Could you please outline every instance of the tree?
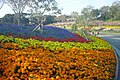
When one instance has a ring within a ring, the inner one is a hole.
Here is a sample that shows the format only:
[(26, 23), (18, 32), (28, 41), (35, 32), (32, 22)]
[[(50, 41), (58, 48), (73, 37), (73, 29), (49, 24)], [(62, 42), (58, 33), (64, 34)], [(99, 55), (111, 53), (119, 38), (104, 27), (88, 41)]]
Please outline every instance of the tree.
[(79, 17), (79, 13), (74, 11), (71, 13), (71, 16), (76, 22)]
[(23, 24), (28, 25), (29, 23), (29, 15), (31, 14), (26, 13), (22, 13), (22, 16), (20, 18), (20, 22)]
[(76, 22), (77, 24), (81, 26), (85, 25), (84, 16), (82, 15), (80, 15)]
[(111, 20), (120, 20), (120, 1), (115, 1), (117, 2), (114, 2), (110, 8), (110, 14), (111, 18), (110, 16)]
[(4, 1), (2, 0), (0, 0), (0, 9), (3, 7), (4, 3)]
[(71, 13), (72, 18), (73, 17), (78, 17), (79, 15), (79, 13), (74, 11)]
[(6, 14), (2, 19), (3, 23), (5, 24), (5, 23), (9, 24), (13, 24), (16, 23), (14, 18), (14, 14)]
[(9, 7), (10, 5), (10, 8), (14, 11), (15, 15), (15, 16), (17, 20), (18, 26), (20, 23), (20, 19), (24, 10), (25, 10), (25, 8), (27, 5), (29, 1), (30, 0), (6, 0), (5, 3), (6, 1), (6, 5), (7, 3)]
[(66, 22), (67, 15), (61, 15), (57, 17), (54, 19), (58, 22)]
[(84, 7), (81, 13), (83, 15), (81, 17), (84, 23), (84, 27), (89, 25), (88, 21), (89, 23), (92, 19), (93, 21), (93, 18), (91, 14), (91, 12), (93, 8), (92, 6), (87, 6), (85, 9)]
[(100, 17), (100, 20), (105, 20), (103, 21), (110, 19), (110, 7), (108, 6), (103, 6), (102, 8), (101, 6), (100, 13), (101, 16)]
[(46, 21), (44, 22), (45, 26), (46, 24), (50, 24), (55, 22), (55, 17), (57, 16), (47, 15), (46, 16)]
[(57, 3), (55, 0), (30, 0), (29, 2), (29, 6), (31, 14), (31, 18), (36, 18), (38, 26), (32, 31), (39, 30), (41, 30), (43, 26), (44, 21), (45, 23), (46, 17), (44, 15), (46, 14), (44, 13), (54, 14), (52, 13), (56, 14), (61, 12), (59, 8), (58, 10)]
[(75, 24), (72, 25), (72, 30), (73, 32), (77, 31), (77, 25)]
[(100, 15), (100, 11), (97, 9), (92, 9), (91, 14), (93, 19), (97, 19)]
[[(17, 24), (17, 21), (15, 17), (15, 14), (7, 14), (2, 18), (1, 19), (1, 23), (8, 24)], [(27, 15), (30, 15), (26, 13), (22, 13), (22, 17), (20, 18), (20, 22), (23, 24), (27, 25), (29, 22), (29, 18), (28, 20)]]

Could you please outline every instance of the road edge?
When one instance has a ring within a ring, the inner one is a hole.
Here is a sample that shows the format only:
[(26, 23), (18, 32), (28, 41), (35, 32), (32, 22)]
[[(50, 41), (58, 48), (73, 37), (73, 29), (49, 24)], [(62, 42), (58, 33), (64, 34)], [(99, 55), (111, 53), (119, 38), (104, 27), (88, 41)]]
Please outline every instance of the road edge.
[(119, 80), (120, 78), (119, 69), (120, 71), (120, 62), (119, 64), (120, 60), (119, 62), (120, 54), (119, 55), (120, 52), (116, 47), (112, 45), (112, 47), (113, 47), (116, 58), (117, 62), (116, 68), (116, 72), (115, 75), (116, 73), (114, 80)]

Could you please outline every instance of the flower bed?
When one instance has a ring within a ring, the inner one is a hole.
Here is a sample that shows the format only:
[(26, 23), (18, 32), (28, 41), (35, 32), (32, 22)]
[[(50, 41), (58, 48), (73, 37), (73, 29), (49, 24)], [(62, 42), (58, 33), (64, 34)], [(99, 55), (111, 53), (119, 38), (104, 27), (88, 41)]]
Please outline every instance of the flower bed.
[(0, 27), (0, 34), (9, 36), (18, 37), (30, 39), (29, 38), (40, 40), (48, 41), (52, 41), (67, 42), (90, 42), (90, 41), (85, 39), (85, 38), (71, 32), (65, 29), (55, 27), (49, 26), (45, 26), (43, 27), (43, 31), (38, 31), (40, 30), (36, 31), (33, 32), (32, 30), (36, 27), (34, 26), (19, 26), (7, 24), (8, 25), (1, 24)]
[(80, 48), (82, 50), (87, 49), (92, 50), (107, 49), (112, 49), (111, 45), (107, 42), (101, 39), (90, 36), (88, 37), (93, 41), (88, 43), (73, 42), (61, 42), (55, 41), (57, 42), (51, 41), (44, 41), (32, 39), (28, 39), (16, 38), (10, 36), (10, 37), (5, 36), (1, 35), (0, 38), (0, 42), (3, 43), (11, 42), (15, 44), (18, 44), (18, 47), (22, 49), (30, 46), (35, 46), (33, 47), (41, 46), (46, 49), (46, 48), (50, 50), (54, 50), (53, 51), (58, 49), (59, 48), (66, 49), (70, 49), (76, 47), (76, 48)]
[(62, 79), (69, 80), (76, 80), (74, 79), (83, 80), (112, 80), (115, 75), (115, 68), (116, 64), (115, 55), (113, 54), (113, 50), (109, 49), (91, 50), (81, 50), (78, 48), (66, 49), (62, 49), (60, 48), (56, 50), (52, 51), (48, 49), (43, 48), (39, 46), (39, 48), (31, 47), (23, 49), (19, 49), (17, 44), (7, 43), (0, 43), (0, 79), (3, 80), (19, 80), (24, 79), (33, 80), (64, 80)]
[(80, 36), (77, 34), (72, 33), (64, 29), (53, 27), (44, 27), (44, 32), (40, 33), (40, 31), (31, 33), (34, 27), (33, 26), (21, 27), (13, 25), (0, 25), (0, 34), (4, 34), (0, 36), (0, 80), (111, 80), (115, 77), (116, 60), (113, 49), (109, 43), (99, 38), (98, 38), (90, 36), (87, 37), (91, 40), (89, 41), (88, 41), (84, 38)]

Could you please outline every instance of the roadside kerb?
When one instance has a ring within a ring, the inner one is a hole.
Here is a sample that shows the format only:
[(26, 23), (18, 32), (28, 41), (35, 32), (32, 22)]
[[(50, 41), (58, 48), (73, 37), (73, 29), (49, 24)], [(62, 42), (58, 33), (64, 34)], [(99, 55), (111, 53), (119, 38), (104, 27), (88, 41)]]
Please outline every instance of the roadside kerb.
[(114, 79), (115, 80), (120, 80), (120, 50), (118, 49), (114, 46), (111, 46), (114, 48), (114, 52), (116, 56), (117, 61), (116, 70), (116, 75)]

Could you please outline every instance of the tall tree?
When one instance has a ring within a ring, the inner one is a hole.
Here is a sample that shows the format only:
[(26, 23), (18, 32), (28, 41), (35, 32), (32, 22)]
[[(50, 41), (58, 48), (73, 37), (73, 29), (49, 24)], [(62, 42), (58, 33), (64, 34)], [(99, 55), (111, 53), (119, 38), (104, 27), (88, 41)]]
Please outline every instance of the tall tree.
[(54, 19), (58, 22), (66, 22), (67, 15), (61, 15), (59, 16), (58, 16)]
[(79, 13), (74, 11), (71, 13), (71, 16), (76, 22), (79, 17)]
[(7, 3), (9, 7), (10, 5), (10, 8), (14, 11), (15, 15), (15, 16), (17, 20), (18, 26), (20, 23), (20, 19), (24, 10), (25, 10), (25, 8), (27, 5), (29, 1), (30, 0), (6, 0), (5, 3), (6, 1), (6, 5)]
[(78, 17), (79, 15), (79, 13), (74, 11), (71, 13), (72, 18), (73, 17)]
[(97, 9), (92, 9), (91, 14), (93, 19), (97, 19), (100, 15), (100, 11)]
[(14, 14), (7, 14), (2, 18), (4, 25), (5, 23), (10, 24), (14, 24), (15, 23)]
[(47, 15), (46, 16), (46, 21), (44, 22), (45, 26), (46, 24), (50, 24), (55, 22), (55, 17), (57, 16)]
[(0, 0), (0, 9), (3, 7), (4, 1), (2, 0)]
[(85, 9), (84, 7), (81, 13), (82, 14), (81, 18), (83, 19), (84, 25), (84, 26), (88, 26), (90, 24), (88, 22), (92, 20), (93, 20), (93, 18), (91, 14), (91, 12), (93, 8), (92, 6), (87, 6)]
[(112, 20), (120, 20), (120, 1), (115, 1), (110, 8), (111, 21)]
[(109, 19), (110, 17), (110, 7), (108, 6), (103, 6), (102, 8), (101, 6), (100, 12), (100, 16), (101, 14), (100, 19), (100, 20), (104, 20), (104, 21)]
[(54, 12), (54, 14), (62, 12), (61, 11), (59, 8), (58, 10), (57, 3), (55, 0), (30, 0), (29, 2), (29, 6), (31, 14), (31, 17), (33, 17), (37, 19), (37, 22), (38, 26), (32, 31), (37, 30), (41, 30), (43, 26), (43, 22), (45, 22), (46, 18), (44, 15), (45, 15), (45, 13), (53, 14)]

